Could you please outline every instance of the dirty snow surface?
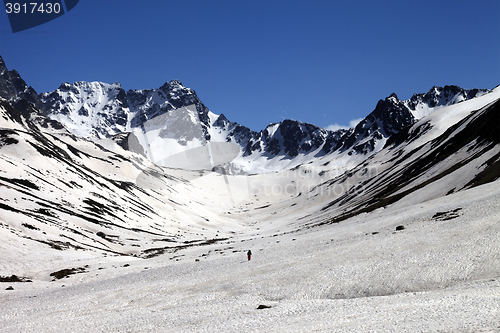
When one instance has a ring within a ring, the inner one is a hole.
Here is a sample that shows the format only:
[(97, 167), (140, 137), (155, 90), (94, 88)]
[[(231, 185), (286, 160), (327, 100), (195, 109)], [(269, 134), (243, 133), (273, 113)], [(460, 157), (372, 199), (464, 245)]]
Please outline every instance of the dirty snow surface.
[[(286, 216), (275, 215), (273, 219), (258, 220), (248, 231), (236, 233), (223, 241), (203, 246), (195, 246), (147, 259), (122, 256), (88, 257), (66, 255), (66, 262), (72, 260), (76, 273), (60, 279), (5, 283), (0, 293), (0, 332), (15, 332), (500, 332), (500, 182), (491, 183), (429, 201), (402, 208), (383, 208), (356, 216), (338, 223), (320, 225), (312, 228), (289, 228)], [(253, 253), (251, 261), (247, 260), (246, 253), (250, 248)], [(15, 290), (4, 290), (10, 285)]]

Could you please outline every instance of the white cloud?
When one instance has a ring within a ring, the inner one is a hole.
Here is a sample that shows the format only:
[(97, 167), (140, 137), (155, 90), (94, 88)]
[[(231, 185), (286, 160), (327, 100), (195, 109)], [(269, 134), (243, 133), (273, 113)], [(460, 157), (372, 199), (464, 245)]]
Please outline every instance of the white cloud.
[(328, 130), (332, 131), (336, 131), (342, 129), (348, 129), (348, 127), (347, 126), (343, 126), (336, 123), (335, 124), (329, 125), (325, 128)]
[(326, 129), (332, 131), (336, 131), (342, 129), (347, 129), (356, 127), (356, 126), (359, 122), (363, 120), (363, 118), (357, 118), (359, 119), (354, 119), (350, 121), (348, 126), (344, 125), (341, 125), (337, 123), (330, 125), (327, 126)]

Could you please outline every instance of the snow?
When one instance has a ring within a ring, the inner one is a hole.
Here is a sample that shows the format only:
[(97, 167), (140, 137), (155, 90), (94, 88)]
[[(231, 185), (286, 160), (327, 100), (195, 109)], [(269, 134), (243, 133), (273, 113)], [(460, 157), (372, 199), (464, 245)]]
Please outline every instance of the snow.
[(208, 114), (210, 121), (211, 126), (207, 129), (211, 137), (211, 141), (214, 142), (225, 142), (228, 135), (228, 131), (218, 127), (214, 127), (213, 125), (217, 120), (219, 117), (219, 115), (217, 115), (209, 111)]
[(487, 94), (483, 95), (480, 97), (465, 101), (458, 104), (452, 105), (440, 110), (439, 112), (434, 113), (428, 118), (436, 125), (435, 129), (438, 130), (444, 127), (448, 128), (450, 123), (456, 123), (465, 116), (463, 114), (468, 114), (472, 111), (476, 110), (500, 98), (500, 87), (497, 87)]
[[(93, 332), (236, 332), (295, 332), (324, 331), (347, 332), (473, 332), (493, 332), (499, 330), (500, 306), (500, 228), (497, 222), (500, 217), (500, 185), (496, 182), (414, 206), (381, 210), (355, 217), (342, 223), (286, 233), (288, 226), (286, 217), (274, 216), (272, 223), (283, 230), (275, 236), (259, 233), (272, 221), (255, 218), (254, 234), (239, 234), (220, 244), (186, 249), (176, 253), (180, 261), (171, 260), (168, 254), (147, 260), (116, 257), (95, 259), (75, 258), (74, 265), (89, 265), (88, 272), (54, 282), (12, 283), (14, 291), (0, 291), (3, 310), (0, 314), (0, 329), (5, 332), (48, 332), (52, 331)], [(432, 218), (435, 213), (461, 208), (458, 218), (441, 221)], [(254, 254), (251, 261), (247, 261), (245, 254), (249, 248)], [(396, 225), (405, 225), (405, 230), (395, 232)], [(259, 305), (271, 306), (258, 311)]]
[[(60, 98), (52, 108), (61, 110), (64, 106), (68, 114), (60, 113), (55, 113), (50, 115), (51, 118), (64, 124), (70, 132), (80, 137), (92, 138), (97, 134), (91, 132), (93, 128), (107, 127), (100, 113), (104, 112), (115, 115), (120, 107), (116, 98), (122, 86), (118, 82), (111, 84), (100, 82), (89, 82), (81, 81), (71, 85), (63, 83), (62, 87), (70, 91), (58, 89), (55, 92)], [(114, 123), (114, 131), (125, 131), (126, 127)], [(43, 100), (48, 100), (51, 95), (49, 92), (41, 95)], [(85, 110), (87, 114), (80, 113), (80, 110)], [(103, 133), (98, 133), (99, 138)], [(65, 102), (64, 105), (61, 101)]]
[(421, 103), (417, 105), (415, 109), (410, 111), (415, 118), (415, 119), (419, 119), (424, 118), (424, 117), (445, 106), (438, 106), (433, 108), (428, 106), (429, 105)]
[(266, 131), (267, 131), (269, 137), (273, 137), (278, 129), (279, 128), (279, 124), (277, 122), (276, 124), (272, 124), (267, 126), (265, 130)]

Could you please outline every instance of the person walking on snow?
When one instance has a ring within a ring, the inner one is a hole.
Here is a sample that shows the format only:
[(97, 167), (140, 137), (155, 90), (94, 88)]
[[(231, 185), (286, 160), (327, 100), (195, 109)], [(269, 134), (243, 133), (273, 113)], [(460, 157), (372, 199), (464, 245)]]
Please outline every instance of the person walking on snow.
[(252, 254), (251, 250), (248, 250), (247, 254), (248, 260), (249, 262), (251, 260), (251, 256)]

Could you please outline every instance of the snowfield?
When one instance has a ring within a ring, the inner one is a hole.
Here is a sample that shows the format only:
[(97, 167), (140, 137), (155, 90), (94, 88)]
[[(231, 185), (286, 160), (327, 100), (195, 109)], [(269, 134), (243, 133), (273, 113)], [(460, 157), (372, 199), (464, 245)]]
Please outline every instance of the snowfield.
[[(273, 235), (259, 233), (270, 221), (262, 220), (254, 225), (255, 234), (237, 235), (217, 244), (189, 248), (149, 259), (112, 256), (97, 259), (74, 255), (72, 264), (76, 267), (85, 267), (85, 271), (53, 282), (37, 280), (31, 283), (9, 283), (15, 290), (1, 290), (0, 331), (5, 332), (48, 332), (59, 331), (82, 332), (322, 332), (500, 332), (500, 187), (497, 181), (434, 200), (398, 209), (387, 208), (360, 215), (336, 224), (328, 224), (309, 229), (290, 230), (286, 217), (274, 216), (273, 227), (284, 230)], [(253, 253), (252, 261), (247, 261), (246, 252), (250, 248)]]

